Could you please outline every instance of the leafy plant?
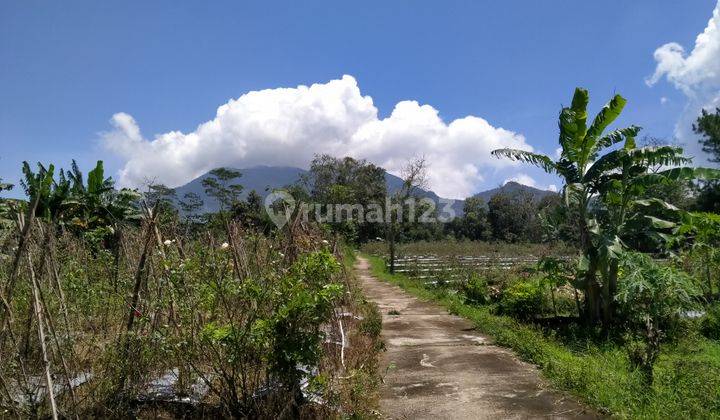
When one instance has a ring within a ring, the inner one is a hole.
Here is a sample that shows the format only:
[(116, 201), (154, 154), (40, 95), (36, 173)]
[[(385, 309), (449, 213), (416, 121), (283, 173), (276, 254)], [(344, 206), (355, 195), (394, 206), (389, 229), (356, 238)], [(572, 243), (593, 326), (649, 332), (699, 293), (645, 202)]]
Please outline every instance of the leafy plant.
[(502, 297), (500, 301), (498, 309), (504, 314), (511, 315), (517, 318), (529, 320), (542, 314), (543, 306), (543, 291), (539, 281), (536, 279), (533, 278), (529, 279), (519, 279), (509, 285), (502, 293)]
[(489, 302), (490, 298), (487, 281), (486, 279), (475, 272), (471, 272), (467, 278), (461, 283), (460, 290), (464, 295), (467, 302), (477, 304), (484, 304)]
[[(602, 322), (607, 331), (613, 322), (616, 310), (614, 298), (618, 285), (618, 265), (623, 253), (629, 249), (623, 238), (630, 233), (637, 235), (639, 231), (647, 237), (662, 241), (670, 239), (662, 232), (675, 226), (673, 221), (661, 219), (647, 212), (655, 206), (659, 206), (670, 212), (679, 213), (679, 209), (658, 199), (639, 199), (648, 187), (671, 180), (686, 179), (711, 179), (720, 177), (720, 171), (704, 168), (682, 167), (691, 160), (681, 154), (683, 149), (671, 146), (637, 147), (635, 140), (640, 128), (636, 126), (622, 128), (603, 134), (625, 108), (626, 100), (617, 94), (603, 107), (588, 127), (587, 122), (587, 106), (590, 98), (586, 89), (576, 88), (570, 107), (561, 109), (559, 121), (561, 154), (556, 161), (547, 156), (517, 149), (500, 149), (493, 151), (493, 155), (532, 164), (562, 177), (564, 181), (563, 194), (566, 204), (578, 227), (582, 257), (578, 266), (582, 276), (576, 284), (584, 290), (585, 303), (583, 314), (590, 323)], [(603, 151), (619, 143), (624, 145), (601, 155)], [(672, 167), (655, 173), (649, 169)]]
[(624, 254), (621, 262), (622, 278), (621, 287), (617, 296), (618, 301), (625, 306), (624, 310), (630, 323), (634, 324), (631, 330), (631, 339), (628, 347), (631, 364), (641, 370), (648, 384), (653, 383), (653, 367), (660, 353), (660, 348), (665, 332), (672, 320), (680, 316), (682, 312), (698, 307), (695, 298), (700, 294), (689, 275), (669, 266), (663, 266), (652, 261), (647, 255), (629, 252)]
[(700, 324), (700, 331), (705, 337), (716, 340), (720, 340), (720, 303), (716, 303), (711, 305), (706, 308), (707, 312), (703, 318)]

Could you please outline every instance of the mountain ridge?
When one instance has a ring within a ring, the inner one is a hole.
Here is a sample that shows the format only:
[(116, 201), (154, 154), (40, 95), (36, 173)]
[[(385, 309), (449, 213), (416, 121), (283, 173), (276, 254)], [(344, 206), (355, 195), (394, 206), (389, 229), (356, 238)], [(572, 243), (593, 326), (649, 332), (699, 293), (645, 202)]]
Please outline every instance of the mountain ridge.
[[(243, 185), (243, 190), (239, 197), (244, 200), (250, 192), (254, 190), (264, 198), (275, 189), (286, 187), (297, 183), (303, 175), (309, 172), (304, 169), (287, 166), (278, 166), (258, 165), (246, 168), (228, 168), (242, 173), (236, 183)], [(481, 197), (486, 204), (493, 195), (500, 193), (514, 195), (524, 192), (530, 193), (537, 202), (543, 197), (555, 192), (543, 190), (515, 182), (510, 181), (501, 186), (474, 194), (472, 197)], [(208, 172), (175, 189), (178, 200), (182, 200), (186, 193), (196, 193), (203, 201), (203, 206), (198, 212), (217, 212), (218, 206), (205, 192), (201, 182), (209, 176)], [(386, 185), (390, 191), (396, 191), (402, 184), (402, 179), (385, 171)], [(440, 204), (437, 210), (441, 210), (446, 200), (431, 190), (422, 189), (418, 194), (422, 197), (427, 197)], [(457, 216), (462, 216), (465, 200), (452, 200), (451, 206)]]

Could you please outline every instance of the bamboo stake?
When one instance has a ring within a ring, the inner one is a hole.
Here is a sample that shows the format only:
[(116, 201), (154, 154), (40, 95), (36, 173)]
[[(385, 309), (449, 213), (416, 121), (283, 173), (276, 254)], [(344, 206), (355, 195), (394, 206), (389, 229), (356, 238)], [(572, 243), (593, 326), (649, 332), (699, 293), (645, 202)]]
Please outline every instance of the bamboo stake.
[(39, 287), (36, 280), (31, 258), (30, 254), (27, 254), (27, 257), (32, 285), (32, 292), (36, 317), (38, 324), (38, 336), (42, 352), (47, 390), (53, 420), (57, 420), (58, 416), (54, 393), (52, 377), (51, 376), (50, 365), (45, 342), (45, 334), (43, 324), (43, 313), (39, 297)]
[[(11, 314), (11, 306), (15, 282), (16, 282), (21, 258), (24, 251), (27, 245), (28, 239), (35, 216), (39, 201), (39, 194), (34, 199), (29, 209), (27, 219), (23, 220), (22, 214), (18, 214), (17, 224), (18, 228), (21, 232), (16, 252), (13, 261), (11, 272), (6, 286), (4, 295), (2, 316), (0, 319), (0, 327), (4, 333), (6, 321), (6, 317)], [(2, 338), (0, 344), (0, 349), (4, 344), (6, 335), (2, 334)]]
[[(48, 327), (56, 346), (59, 358), (60, 358), (63, 370), (73, 406), (73, 408), (77, 408), (77, 400), (71, 380), (70, 371), (66, 359), (63, 354), (61, 346), (56, 331), (52, 316), (47, 309), (48, 306), (41, 288), (38, 289), (38, 290), (42, 306), (44, 308), (48, 323)], [(71, 356), (73, 352), (71, 348)], [(74, 418), (78, 418), (77, 414)]]
[[(148, 225), (146, 228), (143, 251), (140, 258), (135, 276), (134, 287), (126, 327), (126, 336), (124, 346), (121, 357), (125, 363), (129, 355), (131, 341), (127, 335), (132, 331), (136, 315), (136, 312), (139, 301), (144, 275), (146, 271), (145, 267), (148, 257), (152, 250), (153, 241), (155, 238), (153, 228), (156, 213), (146, 208), (148, 219)], [(118, 392), (122, 392), (125, 387), (125, 383), (127, 376), (126, 369), (123, 369), (118, 381), (117, 388)]]

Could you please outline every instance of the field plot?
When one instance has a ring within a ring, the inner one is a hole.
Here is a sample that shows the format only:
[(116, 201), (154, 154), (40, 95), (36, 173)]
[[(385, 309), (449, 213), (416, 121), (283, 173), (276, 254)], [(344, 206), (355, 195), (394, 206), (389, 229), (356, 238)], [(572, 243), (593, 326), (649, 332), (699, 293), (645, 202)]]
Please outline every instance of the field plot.
[[(395, 261), (395, 271), (417, 279), (425, 279), (428, 283), (443, 282), (451, 282), (468, 278), (473, 273), (504, 270), (509, 271), (521, 270), (525, 268), (534, 267), (541, 258), (549, 255), (563, 259), (569, 259), (572, 255), (569, 248), (535, 244), (497, 244), (481, 242), (464, 242), (444, 241), (435, 243), (421, 242), (402, 244), (398, 246), (398, 255)], [(382, 241), (364, 246), (362, 251), (384, 258), (389, 265), (387, 247)]]
[(465, 255), (457, 256), (415, 255), (407, 255), (396, 259), (395, 266), (395, 271), (416, 278), (433, 278), (444, 275), (459, 276), (469, 271), (502, 269), (507, 270), (537, 264), (539, 257), (532, 255), (516, 256), (518, 257), (488, 255), (476, 256)]

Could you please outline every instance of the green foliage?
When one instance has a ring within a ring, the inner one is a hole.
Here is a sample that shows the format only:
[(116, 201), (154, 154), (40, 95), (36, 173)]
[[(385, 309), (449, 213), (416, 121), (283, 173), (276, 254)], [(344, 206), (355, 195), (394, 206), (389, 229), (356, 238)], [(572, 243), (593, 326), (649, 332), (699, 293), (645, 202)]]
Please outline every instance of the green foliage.
[(382, 329), (382, 316), (379, 311), (375, 306), (362, 321), (359, 327), (359, 331), (371, 337), (376, 338), (380, 336)]
[(397, 285), (423, 299), (433, 300), (453, 313), (473, 321), (479, 332), (489, 335), (496, 344), (512, 348), (519, 357), (540, 367), (544, 375), (555, 386), (579, 396), (602, 414), (620, 418), (715, 418), (720, 408), (720, 344), (710, 340), (701, 339), (665, 346), (655, 366), (655, 379), (649, 390), (642, 372), (632, 369), (629, 363), (627, 350), (610, 341), (597, 344), (591, 341), (583, 340), (578, 342), (564, 343), (535, 326), (523, 323), (513, 318), (492, 314), (490, 306), (481, 306), (465, 303), (460, 296), (427, 289), (422, 283), (399, 274), (392, 275), (385, 271), (384, 261), (376, 257), (370, 257), (373, 275)]
[(241, 173), (227, 168), (217, 168), (212, 170), (207, 178), (203, 179), (202, 184), (208, 196), (215, 198), (220, 208), (221, 213), (228, 210), (239, 200), (239, 196), (243, 189), (242, 185), (231, 182), (241, 176)]
[(720, 279), (719, 275), (720, 265), (720, 215), (712, 213), (687, 213), (683, 215), (682, 221), (675, 230), (673, 238), (674, 244), (681, 248), (680, 260), (684, 262), (686, 270), (702, 280), (702, 286), (705, 290), (706, 295), (710, 300), (715, 297), (715, 287), (717, 283), (718, 296), (720, 296)]
[(519, 319), (530, 320), (542, 314), (543, 310), (543, 298), (544, 296), (543, 289), (538, 279), (531, 278), (529, 279), (518, 279), (510, 284), (507, 288), (503, 290), (501, 299), (498, 308), (502, 314), (510, 315)]
[(700, 140), (704, 152), (712, 155), (709, 161), (716, 162), (720, 162), (720, 108), (716, 108), (715, 112), (711, 113), (704, 109), (702, 111), (695, 124), (693, 124), (693, 131), (703, 137)]
[(492, 229), (493, 237), (501, 241), (514, 242), (525, 240), (527, 239), (535, 242), (539, 241), (538, 232), (532, 232), (533, 226), (538, 226), (536, 205), (530, 195), (522, 195), (514, 197), (504, 194), (496, 194), (490, 200), (488, 204), (488, 219)]
[(446, 231), (452, 232), (457, 239), (463, 238), (471, 240), (489, 240), (492, 236), (492, 229), (488, 220), (488, 212), (486, 204), (480, 197), (474, 196), (466, 199), (464, 203), (463, 216), (454, 218), (446, 224)]
[(652, 383), (654, 365), (660, 353), (661, 342), (671, 322), (680, 316), (681, 312), (697, 308), (695, 298), (699, 292), (690, 276), (669, 266), (663, 266), (653, 262), (647, 255), (635, 253), (625, 253), (621, 263), (621, 273), (622, 279), (617, 299), (624, 306), (623, 310), (628, 321), (633, 324), (628, 349), (631, 363), (642, 370), (648, 383)]
[(700, 330), (703, 335), (709, 339), (720, 340), (720, 303), (716, 302), (706, 308), (707, 312), (701, 321), (700, 326)]
[[(322, 216), (334, 215), (328, 224), (331, 228), (345, 237), (351, 242), (362, 243), (384, 235), (383, 226), (379, 223), (367, 223), (368, 217), (363, 213), (371, 206), (384, 206), (387, 193), (384, 169), (363, 160), (358, 160), (348, 157), (339, 159), (329, 155), (317, 155), (311, 163), (309, 172), (302, 179), (304, 186), (309, 192), (309, 198), (312, 202), (320, 205), (323, 210)], [(365, 208), (361, 211), (357, 209), (351, 211), (338, 211), (336, 205), (360, 205)]]
[(487, 282), (485, 278), (474, 272), (473, 272), (461, 283), (460, 290), (464, 295), (467, 302), (477, 304), (487, 304), (490, 300), (490, 295)]
[[(493, 155), (529, 163), (561, 176), (565, 182), (564, 191), (565, 203), (577, 225), (582, 254), (581, 261), (585, 303), (584, 316), (591, 322), (601, 322), (608, 329), (615, 315), (613, 299), (618, 286), (618, 264), (620, 258), (630, 245), (652, 241), (654, 250), (664, 250), (668, 238), (666, 230), (675, 227), (675, 221), (661, 218), (659, 214), (650, 212), (655, 204), (679, 218), (680, 210), (657, 198), (641, 199), (648, 189), (655, 185), (677, 180), (714, 179), (720, 177), (720, 171), (703, 168), (680, 167), (690, 163), (691, 159), (682, 155), (682, 149), (668, 145), (637, 147), (635, 139), (640, 129), (634, 126), (616, 130), (605, 136), (601, 134), (621, 113), (626, 103), (625, 99), (616, 94), (602, 109), (588, 128), (587, 123), (587, 106), (590, 98), (586, 89), (576, 88), (571, 106), (561, 109), (559, 121), (561, 154), (556, 162), (547, 157), (517, 150), (503, 149), (493, 151)], [(604, 149), (624, 141), (623, 145), (601, 155)], [(674, 168), (662, 171), (653, 171), (659, 168), (669, 166)]]

